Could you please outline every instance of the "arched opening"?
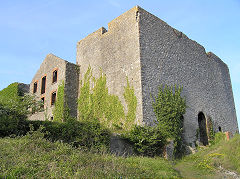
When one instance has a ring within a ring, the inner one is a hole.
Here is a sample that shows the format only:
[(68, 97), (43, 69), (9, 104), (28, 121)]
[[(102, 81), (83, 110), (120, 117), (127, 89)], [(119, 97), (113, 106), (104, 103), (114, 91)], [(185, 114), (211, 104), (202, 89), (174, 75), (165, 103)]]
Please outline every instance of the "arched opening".
[(208, 145), (208, 139), (207, 132), (206, 123), (206, 119), (203, 113), (201, 111), (198, 115), (199, 132), (200, 136), (200, 142), (202, 142), (204, 146)]
[(219, 126), (218, 130), (219, 128), (219, 132), (222, 132), (221, 126)]

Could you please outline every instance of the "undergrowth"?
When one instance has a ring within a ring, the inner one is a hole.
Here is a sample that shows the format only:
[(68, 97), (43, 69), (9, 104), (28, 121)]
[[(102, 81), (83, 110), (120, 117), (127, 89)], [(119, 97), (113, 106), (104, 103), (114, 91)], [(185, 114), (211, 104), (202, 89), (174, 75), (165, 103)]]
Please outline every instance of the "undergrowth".
[(173, 168), (169, 162), (161, 158), (131, 157), (126, 158), (118, 157), (105, 153), (97, 153), (78, 148), (74, 148), (70, 145), (59, 142), (51, 142), (44, 138), (41, 131), (33, 131), (24, 137), (10, 138), (1, 138), (0, 141), (0, 174), (0, 178), (179, 178), (180, 176)]
[(215, 134), (215, 139), (214, 144), (211, 145), (206, 147), (199, 147), (197, 153), (187, 156), (186, 156), (181, 160), (178, 161), (176, 167), (180, 170), (182, 170), (182, 175), (188, 175), (188, 177), (190, 177), (197, 176), (201, 178), (208, 175), (210, 176), (213, 175), (219, 171), (220, 167), (222, 167), (227, 170), (234, 171), (240, 174), (240, 135), (236, 134), (230, 141), (226, 141), (224, 133), (219, 132)]

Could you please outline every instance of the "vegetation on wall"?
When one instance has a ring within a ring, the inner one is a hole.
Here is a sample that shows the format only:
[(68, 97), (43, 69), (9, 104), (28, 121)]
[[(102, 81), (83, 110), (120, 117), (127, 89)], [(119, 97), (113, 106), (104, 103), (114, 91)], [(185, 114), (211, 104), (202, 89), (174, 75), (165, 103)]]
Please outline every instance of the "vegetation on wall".
[(125, 87), (124, 96), (128, 107), (128, 111), (126, 115), (125, 115), (123, 106), (120, 101), (118, 96), (109, 94), (107, 85), (106, 84), (106, 75), (100, 71), (100, 77), (95, 79), (92, 75), (92, 69), (89, 67), (86, 73), (85, 73), (83, 81), (81, 81), (80, 93), (78, 101), (78, 107), (80, 120), (98, 119), (101, 123), (103, 125), (115, 131), (124, 130), (128, 130), (135, 124), (137, 100), (134, 94), (134, 89), (130, 85), (127, 80), (127, 86)]
[(62, 122), (66, 121), (69, 117), (69, 110), (65, 101), (64, 86), (65, 88), (64, 82), (62, 82), (58, 87), (56, 101), (54, 105), (53, 114), (53, 120), (57, 122)]
[(134, 93), (134, 88), (130, 86), (128, 79), (127, 80), (127, 86), (125, 87), (124, 94), (123, 93), (124, 97), (124, 98), (127, 104), (127, 107), (128, 111), (126, 117), (126, 122), (125, 120), (126, 126), (130, 129), (131, 129), (135, 123), (134, 124), (136, 117), (137, 100), (137, 99)]
[(215, 132), (213, 128), (213, 121), (211, 117), (208, 117), (207, 120), (207, 132), (209, 143), (211, 143), (211, 145), (214, 141), (215, 136)]
[(157, 126), (161, 127), (161, 129), (165, 131), (169, 139), (174, 140), (175, 144), (175, 152), (174, 150), (175, 155), (182, 154), (182, 153), (184, 149), (182, 133), (183, 133), (183, 119), (184, 121), (183, 115), (185, 114), (186, 108), (186, 103), (185, 98), (181, 97), (182, 87), (178, 87), (175, 85), (174, 87), (165, 85), (163, 88), (163, 86), (159, 86), (158, 93), (156, 97), (153, 97), (153, 109), (155, 113), (157, 120)]
[(170, 140), (174, 140), (175, 146), (174, 152), (176, 157), (179, 157), (178, 154), (181, 155), (183, 154), (184, 148), (182, 136), (183, 128), (183, 114), (185, 113), (186, 105), (185, 99), (181, 97), (182, 88), (175, 86), (175, 88), (166, 85), (164, 89), (160, 85), (157, 96), (153, 100), (153, 109), (157, 118), (156, 125), (152, 127), (148, 126), (135, 126), (130, 132), (123, 135), (123, 137), (132, 143), (136, 152), (142, 155), (154, 156), (155, 155), (161, 155), (163, 151), (164, 147), (168, 142)]

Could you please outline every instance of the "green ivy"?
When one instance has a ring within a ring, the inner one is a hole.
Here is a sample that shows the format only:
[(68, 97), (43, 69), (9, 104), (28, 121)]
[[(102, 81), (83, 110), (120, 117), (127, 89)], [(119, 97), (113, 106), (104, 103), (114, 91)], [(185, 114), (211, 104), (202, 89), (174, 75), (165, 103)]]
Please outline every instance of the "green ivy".
[(165, 85), (165, 87), (161, 86), (159, 86), (158, 94), (157, 95), (153, 100), (153, 109), (155, 113), (157, 120), (157, 125), (163, 130), (166, 132), (168, 138), (174, 140), (175, 142), (175, 156), (179, 156), (183, 154), (184, 150), (183, 139), (182, 135), (183, 131), (183, 119), (184, 121), (183, 115), (185, 114), (186, 108), (186, 103), (185, 98), (181, 97), (182, 87), (177, 87), (175, 84), (175, 87)]
[[(134, 89), (130, 85), (127, 80), (127, 87), (125, 87), (124, 97), (126, 101), (128, 109), (128, 113), (125, 117), (124, 108), (120, 101), (118, 96), (109, 94), (107, 85), (106, 84), (106, 75), (100, 71), (100, 77), (96, 79), (92, 75), (92, 70), (90, 66), (85, 74), (83, 81), (81, 81), (80, 93), (78, 101), (78, 107), (80, 120), (98, 119), (104, 126), (111, 129), (115, 131), (128, 130), (135, 124), (137, 100), (134, 94)], [(93, 86), (91, 89), (91, 85)]]
[(92, 78), (92, 74), (90, 66), (85, 74), (83, 81), (81, 81), (80, 93), (79, 96), (78, 103), (78, 107), (79, 115), (80, 119), (85, 120), (89, 119), (93, 116), (92, 113), (92, 96), (90, 90), (90, 79)]
[(130, 86), (128, 79), (127, 80), (127, 86), (125, 88), (124, 94), (124, 98), (127, 104), (127, 108), (128, 110), (126, 118), (126, 127), (131, 128), (135, 121), (136, 117), (137, 100), (137, 99), (134, 93), (134, 88)]
[(213, 143), (214, 141), (215, 136), (215, 132), (213, 128), (213, 122), (211, 117), (208, 117), (207, 120), (207, 133), (209, 141), (209, 143)]
[(65, 88), (64, 82), (62, 82), (58, 87), (57, 94), (56, 103), (55, 101), (53, 112), (53, 120), (57, 122), (65, 122), (69, 117), (69, 110), (65, 101), (64, 86)]

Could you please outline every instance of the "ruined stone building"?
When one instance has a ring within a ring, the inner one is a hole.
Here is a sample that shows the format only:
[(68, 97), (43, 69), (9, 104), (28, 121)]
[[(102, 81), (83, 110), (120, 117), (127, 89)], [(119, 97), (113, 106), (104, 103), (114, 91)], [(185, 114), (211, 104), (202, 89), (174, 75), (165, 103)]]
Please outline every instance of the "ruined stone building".
[[(229, 72), (227, 65), (219, 58), (211, 52), (206, 53), (204, 47), (189, 38), (160, 19), (141, 8), (136, 6), (108, 23), (108, 30), (102, 27), (77, 43), (77, 50), (76, 65), (61, 59), (51, 54), (46, 57), (32, 81), (30, 85), (30, 91), (35, 94), (44, 101), (46, 112), (50, 119), (52, 118), (52, 109), (56, 95), (57, 86), (64, 80), (66, 100), (73, 116), (77, 115), (77, 102), (80, 81), (87, 70), (89, 64), (93, 69), (93, 75), (98, 76), (100, 67), (106, 75), (109, 93), (118, 95), (122, 103), (126, 105), (123, 98), (124, 85), (126, 87), (126, 77), (128, 77), (130, 83), (134, 88), (137, 99), (137, 112), (136, 123), (140, 124), (153, 125), (156, 118), (152, 108), (152, 102), (150, 94), (156, 95), (159, 84), (175, 85), (175, 84), (183, 86), (183, 95), (186, 97), (187, 107), (184, 117), (184, 135), (187, 142), (192, 144), (196, 139), (196, 131), (200, 128), (202, 142), (204, 142), (204, 131), (206, 131), (206, 119), (210, 117), (213, 121), (215, 131), (228, 131), (235, 133), (238, 129), (236, 114)], [(30, 119), (40, 119), (44, 120), (44, 113), (39, 113), (30, 117)]]

